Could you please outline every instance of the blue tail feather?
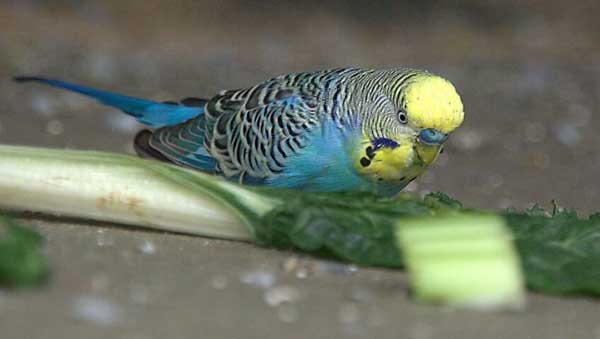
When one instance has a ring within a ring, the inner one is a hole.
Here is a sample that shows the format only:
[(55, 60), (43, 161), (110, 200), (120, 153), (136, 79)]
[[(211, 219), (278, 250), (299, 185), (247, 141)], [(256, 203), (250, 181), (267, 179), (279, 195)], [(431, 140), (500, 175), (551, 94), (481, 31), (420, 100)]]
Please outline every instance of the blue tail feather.
[(204, 112), (204, 105), (196, 106), (175, 105), (168, 103), (160, 103), (153, 101), (114, 93), (63, 81), (39, 77), (20, 76), (13, 79), (18, 82), (37, 82), (71, 91), (93, 98), (106, 105), (117, 108), (134, 117), (140, 122), (151, 127), (158, 128), (177, 124), (198, 116)]

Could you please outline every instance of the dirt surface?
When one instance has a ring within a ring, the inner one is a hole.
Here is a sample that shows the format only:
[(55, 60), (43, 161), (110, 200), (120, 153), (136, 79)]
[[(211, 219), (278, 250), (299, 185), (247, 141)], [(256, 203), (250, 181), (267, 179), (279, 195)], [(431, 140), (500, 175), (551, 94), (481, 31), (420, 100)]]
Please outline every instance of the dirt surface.
[[(538, 1), (466, 2), (459, 8), (427, 2), (400, 5), (396, 1), (360, 2), (208, 1), (130, 2), (58, 1), (52, 5), (32, 0), (0, 2), (0, 143), (132, 152), (131, 139), (142, 126), (120, 113), (73, 94), (33, 85), (15, 85), (9, 77), (22, 74), (37, 74), (61, 78), (157, 100), (210, 95), (221, 89), (242, 87), (282, 73), (341, 66), (378, 67), (410, 66), (426, 68), (452, 80), (464, 99), (466, 123), (452, 136), (440, 162), (407, 189), (421, 193), (442, 190), (471, 206), (494, 209), (510, 207), (525, 208), (537, 202), (548, 208), (552, 199), (586, 213), (600, 210), (600, 135), (600, 58), (598, 6), (591, 2)], [(121, 228), (105, 224), (25, 216), (43, 232), (54, 273), (49, 287), (36, 291), (1, 291), (0, 296), (0, 326), (3, 338), (330, 338), (336, 337), (445, 338), (600, 338), (600, 302), (583, 298), (559, 298), (531, 295), (525, 313), (487, 313), (450, 310), (411, 303), (404, 273), (362, 268), (301, 257), (297, 254), (260, 249), (248, 244)]]

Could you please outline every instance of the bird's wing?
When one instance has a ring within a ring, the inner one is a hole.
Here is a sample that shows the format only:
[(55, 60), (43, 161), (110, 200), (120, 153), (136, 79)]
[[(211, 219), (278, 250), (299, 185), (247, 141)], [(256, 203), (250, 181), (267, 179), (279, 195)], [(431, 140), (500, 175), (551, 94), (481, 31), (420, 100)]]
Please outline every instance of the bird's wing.
[(216, 168), (217, 163), (215, 159), (209, 154), (204, 146), (205, 125), (205, 115), (200, 116), (184, 123), (169, 127), (164, 127), (154, 131), (145, 130), (137, 134), (134, 142), (137, 153), (143, 156), (170, 162), (204, 171), (211, 172)]
[(161, 128), (151, 135), (148, 142), (149, 146), (171, 161), (180, 164), (207, 171), (213, 171), (230, 178), (236, 178), (245, 183), (259, 183), (282, 172), (285, 168), (287, 159), (301, 152), (307, 146), (311, 132), (319, 126), (318, 101), (318, 86), (306, 87), (307, 83), (315, 80), (310, 77), (311, 73), (302, 73), (273, 79), (253, 87), (241, 90), (224, 91), (209, 101), (204, 114), (177, 126)]

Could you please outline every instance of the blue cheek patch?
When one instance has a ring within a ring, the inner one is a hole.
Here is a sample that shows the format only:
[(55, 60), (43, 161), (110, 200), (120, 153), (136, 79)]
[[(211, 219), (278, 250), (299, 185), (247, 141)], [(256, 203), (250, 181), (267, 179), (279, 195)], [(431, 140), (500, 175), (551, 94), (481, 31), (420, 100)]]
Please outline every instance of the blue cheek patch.
[(422, 129), (418, 136), (419, 140), (426, 144), (431, 145), (439, 145), (445, 142), (448, 137), (448, 135), (433, 129)]
[(377, 138), (372, 141), (374, 150), (377, 150), (383, 148), (390, 148), (394, 149), (400, 145), (395, 141), (391, 139), (385, 138)]

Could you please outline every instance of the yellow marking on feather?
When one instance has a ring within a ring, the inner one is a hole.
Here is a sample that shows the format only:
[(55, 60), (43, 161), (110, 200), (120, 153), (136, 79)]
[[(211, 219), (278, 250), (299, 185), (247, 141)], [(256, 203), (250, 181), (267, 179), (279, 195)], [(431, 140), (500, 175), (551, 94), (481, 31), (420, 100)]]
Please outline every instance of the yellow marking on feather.
[(451, 83), (440, 77), (429, 74), (424, 74), (412, 78), (405, 91), (404, 101), (405, 109), (408, 115), (409, 121), (419, 128), (432, 128), (440, 131), (444, 133), (449, 133), (456, 129), (463, 121), (464, 118), (463, 105), (460, 97)]

